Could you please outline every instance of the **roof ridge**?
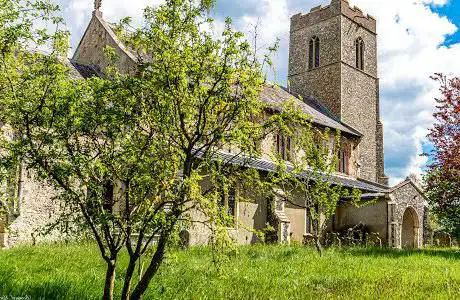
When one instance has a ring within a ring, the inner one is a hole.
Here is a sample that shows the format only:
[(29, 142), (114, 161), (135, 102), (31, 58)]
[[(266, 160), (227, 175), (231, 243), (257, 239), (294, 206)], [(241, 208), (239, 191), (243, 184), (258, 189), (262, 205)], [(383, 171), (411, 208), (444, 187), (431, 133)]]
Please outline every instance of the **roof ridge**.
[(423, 197), (424, 199), (428, 201), (428, 199), (423, 188), (423, 187), (420, 186), (416, 181), (409, 177), (408, 176), (405, 180), (396, 185), (390, 189), (390, 193), (392, 193), (397, 190), (407, 185), (407, 184), (411, 184)]

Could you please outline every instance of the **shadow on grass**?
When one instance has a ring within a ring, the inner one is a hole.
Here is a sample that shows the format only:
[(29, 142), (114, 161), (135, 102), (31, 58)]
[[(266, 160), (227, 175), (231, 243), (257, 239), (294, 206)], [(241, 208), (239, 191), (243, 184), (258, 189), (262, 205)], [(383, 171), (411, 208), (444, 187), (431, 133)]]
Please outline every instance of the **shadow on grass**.
[(6, 299), (89, 299), (84, 290), (76, 289), (75, 285), (61, 280), (50, 282), (51, 281), (40, 282), (27, 280), (23, 281), (14, 275), (14, 269), (4, 269), (0, 271), (0, 299), (4, 299), (1, 297), (6, 297)]
[(84, 291), (80, 291), (76, 290), (74, 285), (68, 283), (58, 282), (49, 282), (41, 283), (35, 282), (27, 284), (27, 286), (16, 284), (13, 282), (8, 282), (1, 284), (3, 285), (0, 289), (0, 296), (7, 296), (11, 299), (97, 299), (95, 298), (89, 298)]
[(460, 260), (460, 249), (435, 249), (405, 250), (386, 248), (345, 248), (341, 251), (343, 251), (351, 255), (358, 256), (368, 256), (373, 257), (382, 256), (396, 258), (402, 257), (417, 256), (421, 255), (426, 256), (436, 257), (448, 259)]

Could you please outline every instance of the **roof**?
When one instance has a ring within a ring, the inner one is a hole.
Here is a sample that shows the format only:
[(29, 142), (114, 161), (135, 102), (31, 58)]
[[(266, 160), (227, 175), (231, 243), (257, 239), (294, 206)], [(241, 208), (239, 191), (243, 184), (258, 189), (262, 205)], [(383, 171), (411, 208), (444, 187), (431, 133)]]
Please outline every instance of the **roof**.
[[(298, 97), (288, 92), (283, 88), (272, 85), (265, 85), (260, 95), (260, 99), (268, 104), (272, 109), (281, 110), (284, 102), (293, 99), (303, 112), (312, 117), (312, 122), (316, 124), (334, 129), (338, 129), (342, 132), (350, 134), (361, 138), (362, 134), (342, 122), (336, 117), (324, 106), (317, 100), (311, 97), (307, 98), (303, 101)], [(74, 79), (84, 79), (96, 76), (101, 76), (100, 72), (95, 67), (82, 64), (74, 60), (68, 60), (68, 65), (71, 70), (71, 77)]]
[(70, 75), (72, 79), (85, 79), (90, 78), (96, 76), (101, 76), (99, 72), (97, 71), (95, 67), (84, 65), (77, 62), (73, 60), (69, 59), (66, 63), (67, 65), (70, 69)]
[[(363, 135), (355, 129), (344, 123), (336, 116), (320, 101), (312, 97), (301, 97), (300, 95), (296, 95), (284, 88), (274, 85), (266, 84), (263, 89), (260, 96), (261, 101), (268, 103), (272, 109), (278, 110), (282, 109), (283, 103), (290, 99), (294, 99), (303, 112), (312, 117), (312, 122), (318, 125), (339, 130), (343, 133), (358, 137), (362, 137)], [(132, 61), (136, 62), (136, 54), (133, 50), (126, 47), (122, 41), (117, 36), (114, 32), (112, 25), (105, 21), (100, 10), (96, 9), (93, 13), (93, 17), (91, 22), (97, 22), (100, 24), (115, 43)], [(72, 63), (83, 78), (94, 76), (94, 68), (79, 64), (74, 61)], [(75, 53), (77, 53), (83, 39), (82, 37)], [(84, 34), (84, 36), (88, 33), (89, 25)]]
[(400, 189), (408, 184), (411, 184), (417, 191), (417, 192), (421, 194), (426, 201), (428, 201), (428, 199), (426, 195), (425, 194), (423, 187), (421, 187), (419, 183), (410, 176), (405, 179), (405, 180), (393, 187), (389, 190), (390, 193), (394, 193), (395, 191)]
[(303, 98), (290, 92), (285, 88), (274, 85), (265, 85), (260, 96), (262, 101), (267, 102), (274, 110), (281, 110), (284, 102), (293, 99), (300, 109), (306, 114), (312, 117), (312, 122), (322, 126), (340, 130), (342, 132), (350, 134), (357, 137), (362, 137), (363, 135), (359, 131), (344, 123), (316, 98), (308, 97)]
[[(233, 154), (220, 151), (214, 154), (214, 159), (223, 161), (224, 163), (240, 165), (246, 167), (268, 172), (276, 172), (277, 167), (275, 163), (270, 161), (258, 158), (251, 158), (246, 156)], [(340, 185), (351, 188), (356, 188), (367, 193), (383, 193), (388, 192), (388, 187), (358, 179), (343, 176), (333, 175), (328, 177), (324, 175), (321, 180), (328, 180), (333, 184)], [(313, 173), (312, 169), (307, 169), (298, 175), (306, 179), (312, 179)], [(293, 166), (287, 163), (287, 172), (293, 172)], [(195, 156), (200, 157), (200, 152)]]

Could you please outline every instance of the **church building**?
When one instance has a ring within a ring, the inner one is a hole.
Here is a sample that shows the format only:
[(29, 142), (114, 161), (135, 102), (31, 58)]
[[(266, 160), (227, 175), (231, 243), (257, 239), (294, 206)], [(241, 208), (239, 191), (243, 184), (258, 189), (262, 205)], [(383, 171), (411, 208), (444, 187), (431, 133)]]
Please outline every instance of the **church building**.
[[(410, 177), (394, 187), (390, 187), (384, 169), (383, 129), (380, 113), (376, 20), (356, 7), (351, 7), (347, 0), (331, 0), (330, 5), (314, 7), (308, 12), (291, 16), (289, 54), (288, 88), (266, 85), (259, 98), (274, 107), (280, 107), (285, 100), (294, 99), (306, 114), (311, 115), (314, 126), (340, 131), (346, 142), (339, 152), (339, 166), (331, 179), (336, 184), (362, 190), (362, 198), (377, 199), (372, 205), (357, 208), (344, 201), (338, 208), (329, 226), (330, 231), (339, 232), (360, 224), (364, 225), (370, 232), (378, 234), (385, 246), (399, 248), (422, 248), (425, 227), (427, 223), (427, 202), (422, 189), (414, 178)], [(302, 242), (309, 233), (308, 216), (306, 210), (279, 199), (258, 199), (251, 203), (228, 201), (229, 211), (235, 219), (235, 227), (230, 229), (235, 240), (240, 244), (250, 244), (258, 241), (253, 229), (261, 231), (275, 217), (279, 243)], [(38, 239), (35, 232), (48, 223), (58, 211), (52, 197), (53, 191), (40, 185), (27, 170), (19, 170), (17, 191), (18, 203), (13, 214), (0, 216), (0, 247), (10, 247), (22, 243), (29, 243)], [(104, 49), (107, 45), (114, 48), (118, 55), (117, 67), (124, 72), (130, 73), (135, 72), (138, 60), (135, 54), (122, 44), (114, 33), (112, 25), (104, 20), (100, 7), (100, 1), (96, 1), (96, 6), (89, 24), (69, 64), (76, 79), (82, 79), (103, 74), (108, 64), (104, 55)], [(276, 150), (277, 137), (271, 137), (262, 143), (263, 156), (251, 163), (251, 167), (267, 172), (274, 170), (276, 165), (270, 160), (270, 151)], [(197, 223), (189, 229), (190, 242), (194, 244), (205, 244), (210, 233)], [(43, 239), (53, 239), (52, 235)]]

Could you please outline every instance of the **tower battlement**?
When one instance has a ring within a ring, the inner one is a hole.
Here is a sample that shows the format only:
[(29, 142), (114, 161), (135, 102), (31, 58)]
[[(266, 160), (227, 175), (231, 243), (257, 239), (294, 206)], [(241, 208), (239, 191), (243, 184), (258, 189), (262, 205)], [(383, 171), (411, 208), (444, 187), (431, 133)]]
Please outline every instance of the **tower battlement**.
[(355, 6), (352, 7), (347, 0), (331, 0), (331, 4), (324, 6), (318, 6), (314, 7), (306, 14), (299, 13), (291, 17), (291, 31), (298, 30), (326, 20), (341, 14), (346, 17), (359, 24), (376, 35), (376, 19), (370, 15), (364, 13), (362, 10)]

